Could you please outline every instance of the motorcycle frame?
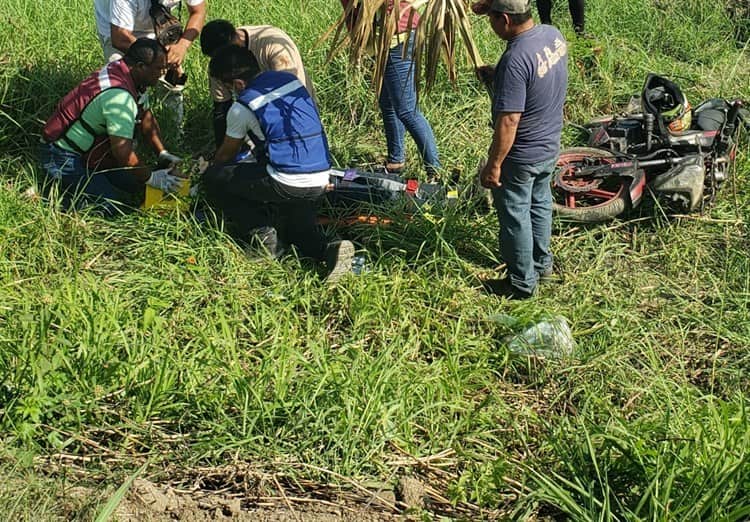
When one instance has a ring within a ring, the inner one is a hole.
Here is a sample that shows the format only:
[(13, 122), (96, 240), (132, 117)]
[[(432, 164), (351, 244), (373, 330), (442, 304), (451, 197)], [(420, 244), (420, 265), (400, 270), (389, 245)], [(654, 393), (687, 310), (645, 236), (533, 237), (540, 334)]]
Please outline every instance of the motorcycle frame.
[[(695, 161), (699, 158), (704, 166), (705, 174), (711, 181), (711, 187), (716, 185), (716, 166), (732, 159), (735, 133), (738, 123), (744, 119), (741, 112), (743, 104), (739, 99), (727, 103), (729, 107), (724, 121), (720, 129), (713, 131), (690, 130), (680, 134), (660, 135), (654, 133), (653, 121), (649, 122), (649, 115), (642, 113), (631, 113), (619, 118), (615, 116), (599, 118), (591, 121), (581, 128), (589, 134), (589, 145), (614, 154), (617, 161), (588, 167), (577, 167), (571, 178), (605, 178), (614, 176), (630, 178), (629, 191), (630, 202), (633, 209), (640, 204), (646, 185), (660, 176), (667, 175), (675, 168)], [(619, 150), (613, 146), (603, 146), (603, 143), (620, 143), (621, 137), (615, 142), (607, 131), (613, 123), (619, 121), (637, 121), (646, 133), (645, 140), (630, 144), (625, 141), (627, 145), (625, 151)], [(658, 159), (647, 159), (662, 153), (672, 153), (676, 156)], [(680, 149), (697, 148), (696, 150), (680, 155)], [(646, 148), (642, 154), (628, 152), (628, 151)], [(670, 167), (664, 171), (658, 167)], [(704, 149), (704, 143), (711, 144)]]

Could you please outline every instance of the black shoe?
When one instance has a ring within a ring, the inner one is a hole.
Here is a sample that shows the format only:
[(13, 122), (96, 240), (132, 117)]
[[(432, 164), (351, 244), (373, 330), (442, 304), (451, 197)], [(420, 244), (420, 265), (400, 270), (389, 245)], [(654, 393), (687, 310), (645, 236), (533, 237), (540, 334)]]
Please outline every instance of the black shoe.
[(531, 293), (525, 291), (513, 286), (508, 278), (502, 279), (493, 279), (487, 280), (482, 283), (483, 287), (488, 293), (513, 300), (522, 300), (527, 299), (533, 296), (533, 292)]
[(246, 254), (253, 259), (261, 259), (264, 254), (276, 260), (281, 257), (287, 252), (287, 245), (279, 239), (277, 231), (274, 227), (266, 226), (251, 229), (248, 235), (248, 245), (245, 249)]
[(327, 246), (325, 254), (326, 265), (328, 273), (324, 281), (329, 284), (335, 283), (345, 275), (352, 272), (352, 263), (355, 251), (354, 245), (348, 240), (331, 241)]

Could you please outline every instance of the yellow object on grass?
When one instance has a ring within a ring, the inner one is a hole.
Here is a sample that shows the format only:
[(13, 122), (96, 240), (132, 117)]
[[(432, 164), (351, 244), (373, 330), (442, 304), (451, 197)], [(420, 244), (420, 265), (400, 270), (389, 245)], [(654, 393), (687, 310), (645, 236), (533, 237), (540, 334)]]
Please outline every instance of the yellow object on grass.
[(161, 190), (146, 184), (145, 200), (141, 208), (144, 210), (169, 210), (173, 209), (184, 210), (188, 210), (188, 203), (187, 199), (190, 189), (190, 179), (185, 179), (179, 191), (175, 194), (166, 194)]

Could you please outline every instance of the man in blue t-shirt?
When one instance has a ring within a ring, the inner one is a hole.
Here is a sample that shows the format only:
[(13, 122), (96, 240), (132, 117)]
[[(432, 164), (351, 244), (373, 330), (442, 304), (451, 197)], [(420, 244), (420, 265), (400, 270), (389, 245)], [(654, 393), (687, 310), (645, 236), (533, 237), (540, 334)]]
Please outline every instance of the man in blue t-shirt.
[(487, 284), (489, 291), (515, 299), (531, 297), (539, 280), (551, 274), (553, 258), (550, 249), (552, 213), (551, 177), (559, 151), (567, 83), (567, 44), (560, 32), (552, 26), (534, 24), (530, 10), (530, 0), (494, 0), (474, 6), (475, 12), (487, 14), (493, 31), (508, 44), (494, 71), (492, 110), (494, 132), (487, 163), (479, 175), (483, 186), (492, 190), (500, 225), (500, 250), (508, 269), (508, 278)]

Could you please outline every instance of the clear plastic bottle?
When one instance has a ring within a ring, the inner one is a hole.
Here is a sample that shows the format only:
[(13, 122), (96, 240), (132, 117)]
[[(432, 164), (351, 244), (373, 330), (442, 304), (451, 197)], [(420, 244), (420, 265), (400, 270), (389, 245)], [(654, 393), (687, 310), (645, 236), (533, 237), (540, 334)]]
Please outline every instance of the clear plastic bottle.
[(557, 315), (527, 327), (521, 332), (511, 337), (508, 341), (508, 347), (510, 351), (522, 355), (542, 357), (552, 359), (558, 359), (571, 356), (575, 348), (576, 344), (567, 320), (564, 316)]
[(352, 273), (356, 275), (360, 275), (368, 271), (366, 264), (366, 260), (364, 255), (355, 255), (352, 260)]

